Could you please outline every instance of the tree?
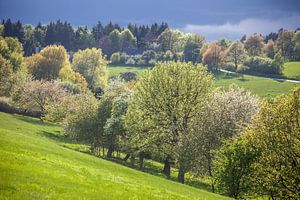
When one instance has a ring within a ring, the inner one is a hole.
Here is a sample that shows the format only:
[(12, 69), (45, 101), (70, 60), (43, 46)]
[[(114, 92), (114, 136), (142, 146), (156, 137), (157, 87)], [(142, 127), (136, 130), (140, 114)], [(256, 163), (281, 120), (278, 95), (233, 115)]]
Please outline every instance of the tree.
[(123, 30), (120, 34), (121, 34), (120, 37), (121, 48), (122, 52), (124, 52), (128, 54), (130, 54), (131, 52), (131, 54), (135, 52), (137, 45), (137, 40), (133, 35), (129, 29), (127, 29)]
[(280, 53), (276, 53), (275, 55), (272, 63), (274, 67), (275, 67), (278, 74), (282, 74), (282, 73), (284, 66), (284, 60)]
[(84, 27), (78, 27), (78, 28), (75, 32), (75, 34), (74, 39), (75, 37), (74, 44), (74, 50), (78, 50), (80, 49), (82, 50), (87, 48), (91, 48), (95, 46), (95, 42), (94, 38), (92, 34), (88, 29), (86, 26)]
[(259, 153), (256, 149), (252, 148), (251, 149), (251, 145), (247, 139), (242, 137), (238, 137), (238, 138), (228, 141), (217, 153), (216, 157), (214, 161), (214, 178), (216, 181), (219, 190), (236, 199), (245, 197), (251, 192), (252, 182), (251, 176), (254, 172), (253, 165)]
[(267, 56), (268, 57), (272, 59), (274, 58), (275, 54), (275, 44), (272, 39), (270, 39), (265, 46), (264, 50)]
[(183, 52), (185, 61), (187, 62), (190, 61), (194, 63), (199, 63), (201, 59), (199, 59), (200, 57), (200, 51), (203, 45), (204, 41), (204, 37), (200, 35), (196, 35), (192, 34), (187, 36), (188, 38), (184, 45), (184, 50)]
[(293, 40), (292, 42), (294, 35), (294, 31), (289, 31), (283, 30), (279, 32), (278, 39), (276, 40), (276, 44), (277, 48), (283, 57), (285, 61), (290, 58), (292, 57), (293, 49)]
[(264, 41), (263, 37), (257, 34), (253, 34), (246, 38), (246, 40), (244, 42), (245, 48), (251, 57), (252, 56), (257, 56), (261, 53), (264, 46)]
[(52, 46), (48, 46), (42, 50), (39, 54), (35, 54), (32, 56), (25, 59), (25, 63), (27, 64), (29, 71), (34, 77), (35, 79), (39, 79), (54, 80), (58, 78), (60, 70), (64, 67), (64, 66), (69, 64), (69, 62), (66, 50), (63, 46), (51, 45)]
[(86, 90), (88, 85), (85, 79), (80, 73), (76, 72), (72, 69), (70, 64), (68, 63), (60, 70), (59, 74), (59, 78), (60, 80), (69, 82), (74, 84), (80, 88), (80, 91), (84, 91)]
[(300, 58), (300, 32), (298, 29), (294, 35), (293, 39), (294, 53), (295, 60), (298, 60), (299, 62)]
[(180, 35), (181, 37), (181, 32), (172, 30), (168, 28), (166, 28), (160, 35), (159, 34), (158, 41), (161, 47), (162, 51), (166, 52), (168, 50), (172, 51), (172, 53), (175, 53), (176, 51), (176, 43), (178, 42)]
[(16, 39), (21, 43), (25, 42), (24, 41), (24, 30), (21, 22), (19, 21), (18, 21), (14, 23), (10, 20), (12, 19), (8, 19), (3, 23), (4, 27), (4, 32), (3, 36), (6, 37), (18, 38)]
[(39, 112), (41, 117), (47, 112), (44, 111), (46, 111), (45, 107), (48, 103), (53, 102), (57, 102), (65, 96), (67, 95), (66, 91), (61, 88), (58, 83), (59, 82), (52, 82), (41, 80), (28, 80), (22, 87), (18, 88), (18, 91), (14, 93), (13, 98), (13, 99), (17, 104), (17, 105), (26, 110), (32, 111)]
[(202, 63), (208, 66), (208, 69), (212, 70), (216, 70), (221, 62), (223, 58), (223, 53), (221, 47), (214, 43), (213, 43), (209, 45), (205, 51), (202, 58)]
[(251, 126), (244, 133), (249, 141), (252, 148), (258, 150), (259, 154), (256, 160), (254, 167), (255, 174), (254, 179), (256, 184), (254, 190), (257, 194), (264, 195), (268, 195), (273, 199), (277, 198), (282, 199), (300, 199), (299, 193), (300, 187), (298, 183), (300, 182), (300, 162), (299, 164), (300, 156), (300, 136), (300, 88), (298, 87), (292, 92), (278, 97), (272, 102), (263, 101), (259, 112)]
[(20, 42), (15, 38), (8, 37), (4, 38), (0, 37), (0, 55), (2, 55), (2, 57), (10, 62), (13, 67), (13, 71), (16, 72), (21, 67), (23, 60), (23, 48)]
[(122, 45), (120, 44), (122, 44), (121, 41), (122, 43), (121, 38), (121, 34), (119, 30), (116, 29), (112, 31), (109, 35), (110, 42), (111, 48), (111, 53), (117, 52), (120, 51)]
[(52, 115), (46, 115), (47, 119), (50, 117), (58, 117), (58, 119), (62, 120), (64, 129), (67, 135), (74, 139), (80, 141), (85, 142), (91, 145), (91, 152), (95, 154), (97, 150), (94, 145), (97, 138), (98, 130), (97, 110), (99, 105), (98, 101), (91, 92), (87, 92), (79, 95), (73, 96), (71, 100), (67, 98), (66, 101), (62, 101), (62, 103), (54, 105), (55, 104), (49, 104), (53, 106), (47, 108), (53, 112), (48, 112)]
[(93, 36), (95, 41), (99, 41), (104, 34), (104, 30), (103, 26), (99, 20), (95, 26), (93, 26), (92, 31)]
[(2, 37), (4, 33), (4, 25), (2, 24), (0, 24), (0, 37)]
[(33, 54), (34, 52), (35, 54), (35, 44), (33, 32), (34, 29), (33, 29), (32, 25), (25, 25), (24, 27), (25, 37), (23, 46), (24, 48), (24, 52), (25, 56), (29, 56)]
[(130, 130), (137, 134), (137, 130), (139, 130), (140, 146), (149, 146), (154, 145), (163, 152), (165, 158), (170, 158), (175, 160), (179, 170), (178, 177), (179, 182), (184, 183), (184, 175), (190, 169), (193, 158), (192, 152), (190, 148), (194, 148), (194, 145), (187, 145), (192, 138), (193, 132), (191, 127), (204, 107), (204, 101), (209, 95), (212, 85), (212, 78), (202, 66), (195, 66), (190, 63), (170, 62), (164, 63), (157, 63), (155, 67), (141, 78), (133, 94), (132, 99), (129, 104), (128, 113), (126, 116), (127, 124), (132, 124), (133, 126)]
[(66, 22), (62, 22), (59, 20), (56, 22), (49, 22), (51, 23), (47, 25), (47, 27), (45, 35), (45, 43), (48, 45), (59, 44), (64, 46), (69, 51), (73, 49), (74, 37), (74, 31), (70, 23)]
[(2, 57), (1, 53), (0, 55), (0, 96), (8, 96), (10, 91), (9, 90), (10, 83), (12, 76), (13, 71), (13, 67), (9, 61)]
[(111, 107), (111, 117), (107, 119), (107, 120), (104, 127), (104, 137), (106, 140), (106, 144), (108, 147), (107, 157), (109, 158), (112, 157), (112, 154), (114, 150), (119, 150), (122, 148), (122, 144), (124, 139), (126, 135), (126, 131), (123, 120), (123, 116), (125, 115), (127, 111), (128, 101), (130, 94), (131, 93), (127, 91), (126, 93), (121, 94), (113, 99)]
[(38, 23), (38, 25), (34, 28), (34, 32), (33, 33), (36, 47), (42, 47), (46, 46), (45, 39), (47, 28), (47, 26), (45, 25), (40, 24), (42, 23)]
[[(239, 88), (234, 85), (230, 87), (228, 91), (222, 90), (215, 92), (212, 98), (207, 103), (207, 105), (197, 120), (195, 128), (199, 134), (197, 135), (198, 147), (198, 161), (196, 169), (198, 169), (200, 174), (208, 174), (212, 179), (213, 175), (213, 160), (215, 156), (215, 151), (221, 148), (224, 142), (229, 139), (237, 136), (250, 122), (252, 116), (256, 114), (258, 110), (258, 99), (249, 92), (241, 88)], [(212, 189), (214, 192), (214, 182), (212, 182)]]
[(245, 59), (246, 55), (243, 44), (241, 42), (237, 41), (235, 42), (233, 42), (226, 51), (225, 54), (225, 59), (227, 62), (231, 62), (234, 63), (235, 69), (237, 69), (239, 64), (243, 63), (243, 62)]
[(227, 39), (223, 37), (219, 39), (216, 43), (218, 45), (222, 48), (223, 51), (227, 49), (231, 45), (231, 41), (230, 41)]
[(89, 88), (91, 88), (95, 93), (99, 88), (103, 90), (107, 83), (107, 75), (106, 62), (102, 54), (102, 53), (101, 49), (92, 48), (92, 49), (79, 50), (79, 51), (74, 54), (72, 63), (74, 70), (82, 74), (88, 83)]

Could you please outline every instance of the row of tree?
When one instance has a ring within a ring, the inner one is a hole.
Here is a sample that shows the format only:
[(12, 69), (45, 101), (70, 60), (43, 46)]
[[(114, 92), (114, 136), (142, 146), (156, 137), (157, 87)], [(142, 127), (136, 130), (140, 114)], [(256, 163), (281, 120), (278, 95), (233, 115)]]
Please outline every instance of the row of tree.
[[(150, 50), (157, 52), (164, 52), (171, 51), (174, 57), (187, 61), (198, 62), (202, 62), (202, 57), (208, 45), (205, 43), (205, 39), (202, 35), (188, 34), (184, 34), (177, 30), (169, 29), (167, 24), (163, 23), (159, 25), (155, 23), (150, 26), (128, 24), (127, 28), (122, 28), (117, 24), (109, 23), (104, 26), (99, 22), (90, 30), (85, 26), (81, 26), (75, 29), (67, 22), (55, 21), (57, 22), (51, 22), (47, 25), (38, 24), (37, 26), (27, 25), (23, 26), (20, 20), (14, 23), (9, 19), (2, 21), (2, 35), (5, 37), (16, 37), (23, 44), (25, 55), (30, 55), (47, 45), (56, 44), (61, 44), (69, 51), (76, 51), (94, 47), (101, 48), (104, 53), (109, 56), (114, 52), (118, 52), (130, 54), (141, 54), (145, 51)], [(264, 37), (258, 34), (249, 35), (249, 37), (245, 36), (241, 39), (247, 53), (251, 57), (263, 55), (272, 59), (278, 51), (285, 60), (300, 60), (300, 41), (300, 34), (295, 31), (289, 31), (281, 29), (276, 33), (271, 33)], [(214, 42), (223, 49), (230, 47), (230, 41), (223, 39)]]
[(255, 96), (241, 88), (232, 85), (228, 90), (214, 89), (212, 77), (203, 66), (180, 62), (169, 62), (165, 63), (157, 63), (155, 67), (136, 82), (126, 82), (116, 79), (109, 84), (99, 102), (94, 98), (88, 98), (84, 95), (76, 96), (58, 103), (48, 104), (45, 119), (63, 123), (67, 135), (91, 145), (91, 153), (99, 155), (102, 148), (106, 149), (106, 156), (111, 159), (114, 151), (120, 151), (126, 154), (124, 161), (131, 157), (139, 157), (140, 170), (143, 170), (145, 157), (165, 163), (162, 171), (166, 176), (170, 176), (171, 167), (178, 168), (178, 181), (184, 183), (186, 173), (190, 173), (200, 176), (208, 176), (211, 181), (212, 191), (218, 191), (237, 198), (268, 196), (274, 199), (299, 198), (299, 165), (300, 103), (300, 91), (299, 87), (289, 94), (280, 96), (273, 101), (261, 101)]
[[(80, 26), (76, 29), (72, 27), (70, 23), (61, 21), (51, 22), (47, 25), (43, 25), (39, 22), (37, 26), (28, 25), (24, 25), (24, 27), (20, 21), (14, 23), (9, 19), (2, 21), (3, 37), (16, 37), (24, 45), (24, 52), (26, 56), (31, 55), (36, 52), (41, 48), (43, 48), (48, 45), (59, 44), (64, 46), (69, 51), (76, 51), (80, 49), (92, 48), (94, 47), (101, 48), (106, 55), (110, 55), (117, 48), (113, 45), (118, 42), (119, 38), (115, 35), (117, 31), (121, 32), (124, 31), (123, 36), (124, 42), (128, 42), (131, 48), (130, 53), (142, 52), (148, 48), (151, 43), (156, 40), (160, 33), (164, 31), (169, 26), (165, 23), (159, 24), (155, 23), (150, 26), (146, 25), (136, 25), (128, 24), (127, 28), (123, 29), (117, 24), (109, 23), (103, 26), (100, 21), (89, 30), (86, 26)], [(125, 47), (121, 47), (116, 51), (126, 51), (127, 46)], [(114, 31), (113, 35), (109, 35)], [(111, 37), (117, 37), (112, 39)]]

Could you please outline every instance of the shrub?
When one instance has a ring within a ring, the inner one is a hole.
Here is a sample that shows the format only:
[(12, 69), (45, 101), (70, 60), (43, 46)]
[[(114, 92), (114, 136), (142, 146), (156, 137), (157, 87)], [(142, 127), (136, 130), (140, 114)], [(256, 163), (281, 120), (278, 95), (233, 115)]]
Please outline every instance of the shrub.
[(142, 55), (143, 60), (145, 60), (148, 64), (150, 60), (155, 59), (156, 59), (156, 55), (155, 51), (151, 50), (147, 50), (149, 51), (144, 51)]
[(125, 63), (125, 64), (130, 65), (135, 65), (136, 64), (134, 59), (133, 58), (129, 58)]
[(138, 79), (137, 78), (137, 74), (133, 72), (125, 72), (120, 74), (120, 78), (127, 82), (130, 81)]
[(115, 52), (117, 53), (113, 53), (110, 58), (111, 64), (120, 64), (121, 56), (119, 52)]
[(148, 63), (149, 65), (154, 66), (156, 62), (156, 60), (155, 59), (151, 59)]
[(38, 117), (42, 114), (40, 112), (25, 110), (15, 106), (11, 98), (5, 97), (0, 97), (0, 111), (3, 112), (14, 114), (19, 114), (34, 117)]
[(81, 93), (81, 87), (77, 84), (75, 84), (71, 82), (67, 81), (62, 81), (64, 82), (60, 82), (59, 84), (62, 88), (70, 93), (74, 94), (78, 94)]
[(253, 57), (249, 57), (244, 63), (245, 67), (246, 66), (250, 68), (246, 71), (253, 72), (255, 72), (265, 74), (281, 74), (281, 67), (277, 66), (279, 65), (271, 59), (270, 58), (266, 58), (255, 56)]
[(225, 62), (227, 63), (223, 63), (221, 66), (222, 69), (230, 71), (237, 71), (237, 70), (234, 63), (232, 62)]
[(138, 65), (145, 65), (147, 63), (142, 59), (138, 59), (136, 63)]

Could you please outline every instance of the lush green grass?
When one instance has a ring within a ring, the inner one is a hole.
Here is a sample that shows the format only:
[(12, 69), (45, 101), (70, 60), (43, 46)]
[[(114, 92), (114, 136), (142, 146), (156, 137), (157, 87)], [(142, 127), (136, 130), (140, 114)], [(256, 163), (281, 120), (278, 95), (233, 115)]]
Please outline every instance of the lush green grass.
[[(219, 87), (223, 87), (227, 88), (229, 85), (234, 84), (247, 89), (261, 97), (266, 98), (272, 98), (280, 94), (286, 93), (293, 89), (297, 84), (293, 83), (276, 81), (268, 78), (263, 78), (252, 76), (246, 75), (242, 76), (232, 75), (227, 75), (223, 73), (215, 74), (216, 83), (214, 84)], [(143, 67), (139, 67), (117, 66), (110, 66), (109, 69), (110, 75), (115, 76), (122, 72), (130, 71), (135, 72), (139, 75), (143, 71), (148, 68)], [(287, 63), (286, 69), (290, 74), (293, 73), (294, 75), (298, 73), (300, 75), (297, 70), (291, 69), (291, 65), (296, 68), (300, 71), (300, 63), (298, 69), (297, 64)]]
[(215, 85), (221, 87), (225, 87), (225, 88), (232, 84), (235, 84), (246, 89), (247, 89), (257, 95), (264, 98), (272, 98), (280, 94), (283, 94), (288, 92), (294, 88), (297, 84), (296, 83), (282, 82), (273, 80), (268, 78), (264, 78), (246, 75), (241, 76), (237, 75), (233, 75), (229, 74), (219, 73), (220, 74), (215, 74), (215, 78), (216, 80)]
[(222, 196), (167, 180), (162, 178), (145, 173), (71, 149), (70, 148), (80, 148), (84, 145), (74, 144), (70, 143), (67, 139), (61, 140), (62, 131), (60, 127), (49, 123), (44, 123), (37, 119), (15, 115), (0, 113), (0, 199), (228, 199)]
[(285, 62), (283, 73), (286, 78), (294, 79), (299, 80), (300, 80), (300, 62), (287, 62), (286, 64)]
[(151, 68), (149, 67), (130, 66), (120, 66), (110, 65), (112, 66), (108, 66), (109, 73), (109, 77), (117, 76), (121, 73), (126, 72), (133, 72), (138, 74), (138, 75), (142, 74), (140, 73), (145, 70)]

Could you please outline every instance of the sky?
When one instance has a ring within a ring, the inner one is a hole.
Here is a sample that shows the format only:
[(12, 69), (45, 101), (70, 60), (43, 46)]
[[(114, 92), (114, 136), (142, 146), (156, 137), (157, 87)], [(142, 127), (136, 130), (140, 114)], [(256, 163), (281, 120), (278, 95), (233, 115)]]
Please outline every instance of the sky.
[(59, 19), (69, 21), (73, 26), (88, 25), (90, 28), (100, 20), (104, 24), (110, 21), (124, 26), (129, 23), (144, 24), (150, 24), (154, 22), (167, 22), (170, 27), (186, 32), (196, 33), (204, 35), (210, 41), (223, 37), (231, 39), (239, 39), (245, 34), (259, 33), (265, 35), (271, 32), (276, 32), (279, 28), (292, 29), (300, 28), (300, 0), (0, 0), (0, 19), (5, 19), (20, 20), (24, 24), (31, 24), (35, 25), (39, 22), (45, 24)]

